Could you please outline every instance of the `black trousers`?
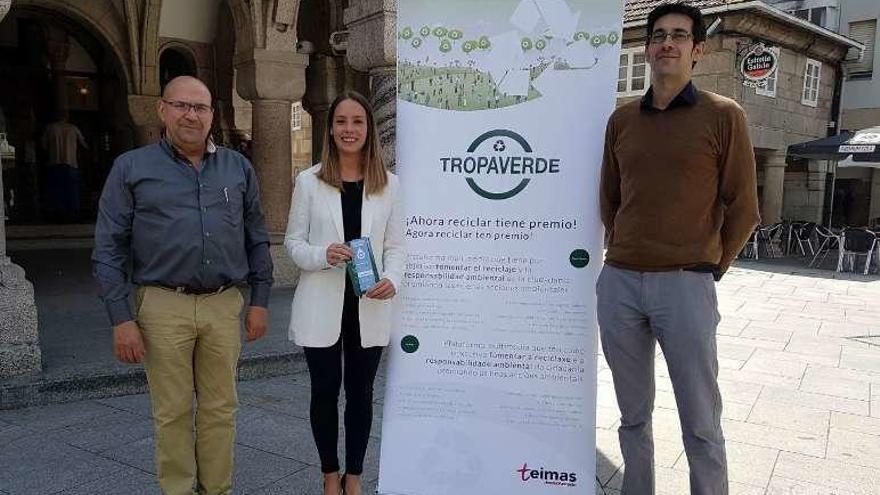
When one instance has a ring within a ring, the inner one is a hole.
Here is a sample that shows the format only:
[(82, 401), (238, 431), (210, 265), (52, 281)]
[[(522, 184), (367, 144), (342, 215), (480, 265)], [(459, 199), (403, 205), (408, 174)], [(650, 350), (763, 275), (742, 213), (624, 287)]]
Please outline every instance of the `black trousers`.
[(304, 352), (311, 379), (310, 423), (320, 458), (322, 472), (329, 473), (340, 470), (337, 454), (338, 428), (338, 398), (340, 386), (343, 381), (346, 399), (344, 417), (346, 472), (355, 475), (363, 473), (363, 463), (371, 429), (372, 419), (373, 384), (384, 347), (371, 347), (366, 349), (361, 346), (360, 331), (356, 296), (346, 294), (342, 320), (340, 339), (333, 346), (325, 348), (305, 347)]

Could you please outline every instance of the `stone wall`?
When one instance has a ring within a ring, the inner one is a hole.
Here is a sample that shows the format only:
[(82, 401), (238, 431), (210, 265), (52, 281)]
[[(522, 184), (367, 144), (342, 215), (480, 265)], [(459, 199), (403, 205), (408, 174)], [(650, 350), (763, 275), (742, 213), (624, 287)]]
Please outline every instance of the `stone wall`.
[(809, 160), (804, 170), (787, 170), (785, 175), (782, 218), (788, 220), (807, 221), (822, 223), (826, 192), (826, 183), (828, 172), (828, 166), (826, 161), (819, 161)]

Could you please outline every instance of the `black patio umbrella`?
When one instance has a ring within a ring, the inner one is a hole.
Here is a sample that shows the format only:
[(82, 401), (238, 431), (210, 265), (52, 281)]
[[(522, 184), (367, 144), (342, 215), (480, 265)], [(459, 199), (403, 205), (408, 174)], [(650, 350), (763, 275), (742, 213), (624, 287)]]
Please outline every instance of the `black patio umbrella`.
[(837, 135), (797, 144), (790, 145), (786, 151), (789, 155), (816, 160), (831, 160), (835, 161), (844, 160), (851, 156), (853, 161), (864, 161), (869, 162), (880, 161), (880, 126), (855, 131), (844, 131)]
[(838, 166), (862, 166), (859, 162), (863, 163), (867, 167), (875, 166), (880, 160), (880, 125), (856, 131), (844, 131), (838, 135), (797, 144), (790, 145), (787, 150), (788, 155), (809, 159), (834, 161), (831, 196), (831, 202), (827, 222), (830, 227), (832, 218), (834, 195)]

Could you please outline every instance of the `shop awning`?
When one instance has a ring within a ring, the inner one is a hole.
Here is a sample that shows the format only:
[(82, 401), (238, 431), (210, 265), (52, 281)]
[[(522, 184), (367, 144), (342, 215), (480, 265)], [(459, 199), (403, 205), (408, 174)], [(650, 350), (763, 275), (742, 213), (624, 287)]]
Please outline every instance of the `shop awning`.
[(790, 155), (802, 158), (818, 160), (834, 160), (841, 161), (849, 158), (854, 163), (847, 166), (870, 166), (855, 162), (880, 162), (880, 125), (853, 132), (846, 131), (834, 136), (796, 144), (789, 146), (787, 152)]

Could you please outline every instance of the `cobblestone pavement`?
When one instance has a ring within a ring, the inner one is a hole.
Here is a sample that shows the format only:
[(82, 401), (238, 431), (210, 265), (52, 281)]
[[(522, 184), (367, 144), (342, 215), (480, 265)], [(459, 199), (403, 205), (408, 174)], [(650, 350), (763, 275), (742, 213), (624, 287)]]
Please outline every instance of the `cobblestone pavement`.
[[(798, 264), (741, 262), (717, 285), (722, 316), (718, 339), (721, 387), (724, 400), (723, 424), (727, 443), (732, 494), (773, 494), (846, 495), (880, 493), (880, 278), (805, 269)], [(159, 494), (153, 477), (152, 432), (147, 395), (121, 397), (0, 412), (0, 495), (63, 494)], [(241, 383), (235, 480), (236, 494), (319, 494), (320, 480), (317, 456), (309, 434), (308, 413), (309, 384), (307, 374), (300, 374)], [(657, 366), (657, 392), (654, 428), (656, 447), (657, 492), (661, 494), (687, 494), (688, 474), (671, 386), (661, 357)], [(609, 370), (600, 356), (598, 375), (597, 445), (599, 493), (618, 494), (623, 469), (616, 434), (618, 415)], [(377, 381), (375, 424), (364, 477), (375, 488), (384, 382), (381, 374)]]

